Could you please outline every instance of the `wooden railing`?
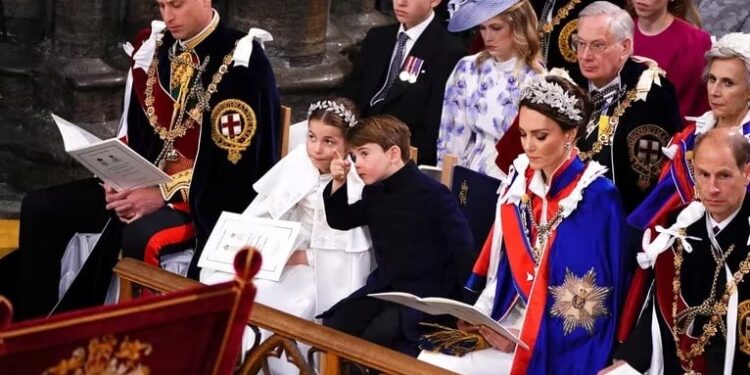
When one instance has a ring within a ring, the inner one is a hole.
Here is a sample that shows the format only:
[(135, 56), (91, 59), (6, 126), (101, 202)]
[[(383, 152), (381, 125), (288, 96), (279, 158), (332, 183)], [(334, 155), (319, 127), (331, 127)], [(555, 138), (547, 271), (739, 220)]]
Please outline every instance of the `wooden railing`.
[(19, 222), (18, 220), (0, 219), (0, 259), (4, 256), (14, 250), (18, 247), (18, 240)]
[[(256, 337), (260, 337), (257, 328), (262, 328), (275, 333), (263, 342), (256, 341), (237, 373), (246, 374), (268, 373), (268, 358), (279, 357), (283, 352), (303, 375), (319, 373), (325, 375), (336, 375), (341, 373), (342, 366), (354, 366), (371, 368), (386, 374), (402, 375), (453, 374), (453, 373), (417, 360), (406, 355), (288, 314), (255, 302), (248, 324), (256, 331)], [(159, 292), (169, 292), (201, 285), (196, 281), (181, 277), (132, 259), (126, 258), (118, 263), (114, 270), (120, 280), (121, 300), (131, 299), (133, 286), (138, 286)], [(297, 346), (297, 341), (312, 346), (307, 359), (303, 356)], [(323, 363), (314, 363), (315, 354), (320, 354)]]

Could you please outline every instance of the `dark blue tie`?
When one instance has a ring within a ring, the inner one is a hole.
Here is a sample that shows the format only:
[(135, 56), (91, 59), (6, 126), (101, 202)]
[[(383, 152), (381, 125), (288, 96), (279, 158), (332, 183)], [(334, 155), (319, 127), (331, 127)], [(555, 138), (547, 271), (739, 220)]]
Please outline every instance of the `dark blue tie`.
[(409, 37), (404, 32), (400, 32), (398, 36), (396, 51), (390, 64), (389, 71), (383, 86), (375, 95), (371, 100), (370, 105), (372, 106), (376, 103), (384, 99), (393, 85), (401, 67), (404, 52), (405, 44)]

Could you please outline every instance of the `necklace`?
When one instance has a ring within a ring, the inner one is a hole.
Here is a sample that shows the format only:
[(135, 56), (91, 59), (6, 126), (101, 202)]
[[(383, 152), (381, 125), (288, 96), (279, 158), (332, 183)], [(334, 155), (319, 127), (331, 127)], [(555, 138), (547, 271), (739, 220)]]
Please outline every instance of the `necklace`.
[[(672, 308), (673, 324), (672, 331), (678, 358), (687, 365), (686, 375), (697, 374), (693, 369), (695, 358), (702, 355), (709, 340), (718, 333), (717, 324), (726, 336), (726, 332), (722, 316), (726, 315), (728, 303), (731, 295), (739, 284), (744, 280), (744, 276), (750, 271), (750, 252), (740, 264), (739, 269), (728, 282), (726, 289), (721, 298), (715, 298), (717, 283), (727, 257), (734, 250), (734, 245), (730, 246), (725, 255), (713, 258), (717, 261), (717, 267), (714, 273), (710, 295), (700, 306), (687, 308), (679, 313), (677, 312), (678, 300), (681, 285), (680, 276), (684, 250), (681, 245), (677, 242), (674, 258), (675, 273), (673, 280), (673, 299)], [(696, 342), (691, 345), (687, 353), (683, 351), (680, 345), (680, 336), (685, 334), (697, 315), (710, 316), (709, 322), (703, 325), (703, 332)]]
[[(539, 264), (543, 251), (550, 236), (556, 229), (563, 219), (562, 211), (561, 207), (557, 210), (553, 218), (546, 224), (540, 224), (535, 220), (530, 197), (525, 193), (521, 201), (520, 213), (526, 236), (530, 239), (530, 230), (536, 229), (536, 235), (532, 247), (532, 254), (536, 263)], [(527, 221), (527, 216), (532, 228), (527, 228), (525, 224)]]
[[(231, 62), (234, 52), (234, 48), (224, 57), (222, 64), (212, 77), (212, 81), (204, 91), (200, 76), (205, 70), (209, 57), (207, 56), (203, 64), (197, 66), (190, 61), (186, 68), (198, 70), (198, 74), (195, 74), (192, 85), (189, 84), (189, 77), (181, 80), (180, 85), (184, 84), (176, 101), (169, 127), (159, 126), (154, 104), (153, 87), (157, 80), (156, 74), (159, 62), (158, 52), (163, 43), (162, 39), (164, 34), (162, 33), (157, 36), (155, 52), (147, 73), (147, 77), (145, 95), (146, 114), (150, 124), (154, 130), (164, 142), (162, 150), (156, 160), (157, 165), (163, 160), (175, 162), (178, 158), (178, 154), (174, 147), (175, 140), (185, 135), (189, 129), (193, 128), (198, 120), (202, 118), (203, 112), (209, 110), (209, 103), (224, 75), (228, 70), (228, 66)], [(188, 111), (184, 104), (188, 102), (189, 97), (196, 99), (196, 106)], [(170, 51), (170, 61), (174, 58), (172, 51)], [(188, 119), (184, 118), (185, 113), (189, 113)], [(189, 91), (186, 86), (190, 86)]]
[(600, 152), (603, 148), (603, 147), (611, 144), (617, 126), (618, 126), (620, 118), (630, 106), (637, 95), (637, 91), (635, 88), (627, 92), (625, 99), (618, 104), (608, 122), (608, 126), (603, 134), (599, 134), (590, 151), (584, 152), (579, 152), (580, 158), (585, 161), (591, 158)]

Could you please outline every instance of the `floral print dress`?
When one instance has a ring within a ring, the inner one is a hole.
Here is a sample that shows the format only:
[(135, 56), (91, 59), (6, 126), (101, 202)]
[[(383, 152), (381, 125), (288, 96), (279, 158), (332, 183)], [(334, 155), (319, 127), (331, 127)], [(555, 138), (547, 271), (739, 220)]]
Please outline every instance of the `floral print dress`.
[(457, 155), (459, 165), (496, 178), (505, 176), (495, 164), (497, 153), (495, 145), (512, 124), (518, 112), (518, 106), (521, 90), (529, 80), (539, 74), (524, 64), (518, 64), (515, 57), (501, 63), (490, 57), (477, 66), (477, 55), (466, 56), (458, 62), (446, 84), (437, 148), (438, 166), (447, 153)]

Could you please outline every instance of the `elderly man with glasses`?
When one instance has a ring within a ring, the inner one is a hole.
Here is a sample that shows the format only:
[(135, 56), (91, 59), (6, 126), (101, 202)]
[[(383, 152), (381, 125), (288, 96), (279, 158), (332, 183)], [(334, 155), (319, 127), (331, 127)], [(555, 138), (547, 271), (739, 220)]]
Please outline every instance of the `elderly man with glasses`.
[(664, 73), (654, 61), (632, 57), (634, 22), (626, 11), (606, 1), (596, 1), (580, 11), (577, 33), (572, 39), (581, 73), (587, 81), (581, 82), (581, 86), (587, 88), (594, 102), (595, 110), (587, 127), (581, 132), (577, 145), (584, 160), (594, 160), (608, 167), (608, 177), (613, 180), (621, 194), (626, 212), (632, 211), (647, 195), (657, 180), (663, 163), (661, 147), (665, 146), (674, 132), (678, 130), (681, 122), (674, 86), (665, 78)]

